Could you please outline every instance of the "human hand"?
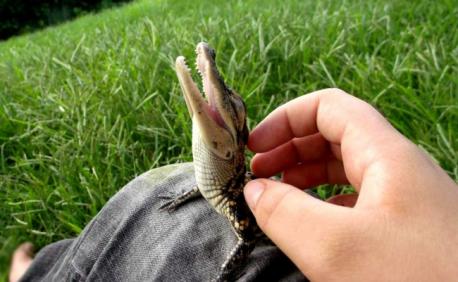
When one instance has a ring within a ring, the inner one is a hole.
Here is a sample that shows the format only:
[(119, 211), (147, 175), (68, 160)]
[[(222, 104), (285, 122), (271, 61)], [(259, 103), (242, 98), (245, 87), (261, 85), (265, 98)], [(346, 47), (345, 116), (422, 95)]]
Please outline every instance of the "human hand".
[[(283, 172), (283, 183), (265, 179), (250, 181), (245, 188), (245, 197), (260, 227), (309, 279), (325, 281), (447, 281), (458, 278), (458, 186), (430, 157), (398, 132), (370, 105), (337, 89), (325, 89), (295, 99), (276, 109), (251, 132), (247, 146), (256, 153), (251, 164), (253, 173), (262, 178)], [(355, 207), (346, 207), (321, 201), (310, 196), (295, 187), (306, 188), (324, 183), (337, 184), (350, 183), (359, 194), (330, 201)]]

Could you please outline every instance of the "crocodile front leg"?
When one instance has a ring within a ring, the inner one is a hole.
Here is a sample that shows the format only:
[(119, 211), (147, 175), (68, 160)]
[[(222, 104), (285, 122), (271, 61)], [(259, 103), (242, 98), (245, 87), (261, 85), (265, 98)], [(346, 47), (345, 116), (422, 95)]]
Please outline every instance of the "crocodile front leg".
[(191, 190), (187, 191), (175, 198), (169, 199), (171, 198), (167, 198), (168, 202), (167, 200), (160, 208), (160, 210), (166, 210), (170, 212), (171, 212), (175, 210), (180, 206), (191, 200), (202, 196), (198, 188), (198, 186), (194, 186)]

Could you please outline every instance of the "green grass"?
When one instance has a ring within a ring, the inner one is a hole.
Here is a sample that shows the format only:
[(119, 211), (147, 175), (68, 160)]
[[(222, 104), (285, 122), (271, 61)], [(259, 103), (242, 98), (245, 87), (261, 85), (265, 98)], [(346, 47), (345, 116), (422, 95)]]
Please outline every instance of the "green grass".
[(5, 276), (10, 253), (19, 242), (29, 240), (41, 246), (60, 239), (76, 236), (111, 196), (127, 182), (148, 169), (166, 164), (191, 160), (190, 147), (191, 134), (189, 117), (172, 67), (175, 56), (182, 54), (191, 59), (196, 42), (207, 40), (219, 53), (217, 60), (226, 82), (243, 95), (248, 106), (249, 124), (251, 128), (281, 103), (308, 92), (322, 88), (336, 86), (356, 95), (373, 104), (406, 136), (429, 152), (454, 179), (458, 181), (458, 6), (456, 1), (418, 1), (416, 5), (408, 1), (291, 1), (287, 2), (267, 1), (204, 1), (192, 4), (184, 0), (173, 2), (145, 0), (94, 15), (90, 15), (60, 26), (0, 43), (0, 278)]

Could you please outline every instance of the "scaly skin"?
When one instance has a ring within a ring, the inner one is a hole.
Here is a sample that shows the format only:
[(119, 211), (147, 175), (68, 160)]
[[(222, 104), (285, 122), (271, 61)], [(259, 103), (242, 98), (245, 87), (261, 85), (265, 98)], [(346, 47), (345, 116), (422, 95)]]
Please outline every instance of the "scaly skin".
[(177, 57), (176, 62), (176, 71), (193, 124), (193, 138), (192, 147), (195, 172), (198, 189), (194, 189), (182, 195), (166, 206), (169, 210), (173, 209), (192, 198), (201, 194), (215, 209), (219, 213), (225, 216), (231, 224), (239, 240), (221, 268), (216, 280), (224, 280), (231, 279), (233, 272), (243, 261), (253, 249), (258, 228), (254, 219), (244, 199), (243, 188), (246, 181), (246, 172), (244, 151), (248, 136), (248, 132), (246, 124), (246, 109), (241, 97), (226, 86), (217, 69), (215, 61), (215, 52), (205, 43), (198, 43), (196, 50), (197, 56), (196, 63), (197, 69), (202, 78), (206, 101), (190, 76), (190, 71), (185, 62), (184, 57)]

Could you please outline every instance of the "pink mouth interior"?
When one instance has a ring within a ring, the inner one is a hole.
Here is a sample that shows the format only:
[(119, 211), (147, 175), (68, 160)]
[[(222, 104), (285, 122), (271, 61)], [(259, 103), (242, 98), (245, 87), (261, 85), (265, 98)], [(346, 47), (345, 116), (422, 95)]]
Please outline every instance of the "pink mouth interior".
[(208, 104), (207, 110), (210, 117), (220, 126), (226, 128), (226, 124), (216, 106), (215, 96), (214, 93), (214, 89), (211, 84), (206, 73), (206, 62), (201, 57), (201, 53), (199, 53), (197, 59), (197, 68), (200, 73), (203, 80), (203, 87), (204, 93), (207, 98)]

